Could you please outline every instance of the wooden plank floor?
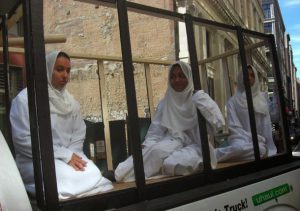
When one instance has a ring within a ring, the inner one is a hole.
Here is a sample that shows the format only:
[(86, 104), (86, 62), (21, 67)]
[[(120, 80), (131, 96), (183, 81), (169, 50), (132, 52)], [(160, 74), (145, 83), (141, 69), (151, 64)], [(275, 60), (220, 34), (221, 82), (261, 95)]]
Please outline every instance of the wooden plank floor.
[[(108, 191), (103, 193), (104, 194), (106, 193), (118, 191), (136, 187), (135, 182), (113, 182), (113, 186), (114, 188)], [(184, 176), (164, 176), (166, 177), (155, 178), (146, 180), (146, 184), (151, 184), (164, 181), (175, 179)], [(218, 163), (217, 168), (217, 169), (229, 167), (231, 166), (243, 164), (251, 161), (241, 161), (239, 162), (230, 162)], [(94, 194), (92, 194), (89, 196), (96, 195), (100, 194), (102, 193), (98, 193)], [(60, 200), (63, 201), (67, 201), (72, 199), (63, 199), (65, 200)]]
[[(114, 182), (113, 184), (114, 188), (111, 190), (110, 191), (110, 192), (115, 191), (121, 190), (123, 189), (132, 188), (136, 186), (135, 183), (136, 182)], [(169, 180), (175, 179), (176, 178), (183, 177), (181, 176), (165, 176), (165, 177), (150, 179), (146, 180), (146, 184), (151, 184), (164, 181)]]
[[(108, 192), (123, 190), (124, 189), (130, 188), (134, 188), (135, 186), (135, 182), (114, 182), (113, 184), (114, 188)], [(158, 178), (156, 179), (152, 179), (146, 180), (146, 184), (150, 184), (164, 181), (169, 180), (176, 179), (174, 178), (183, 177), (181, 176), (167, 176), (165, 177)], [(217, 168), (217, 169), (222, 168), (224, 168), (237, 165), (243, 164), (250, 161), (241, 161), (237, 162), (230, 162), (218, 163)]]

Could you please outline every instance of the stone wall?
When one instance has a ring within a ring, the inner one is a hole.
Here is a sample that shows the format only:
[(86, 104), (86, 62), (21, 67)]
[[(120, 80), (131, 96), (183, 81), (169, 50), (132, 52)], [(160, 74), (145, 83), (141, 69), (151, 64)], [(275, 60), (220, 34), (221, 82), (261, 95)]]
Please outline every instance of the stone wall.
[[(70, 53), (77, 53), (107, 56), (116, 56), (121, 57), (121, 51), (118, 20), (116, 9), (107, 7), (94, 5), (71, 0), (44, 0), (44, 28), (45, 34), (64, 34), (67, 38), (67, 42), (58, 44), (46, 44), (46, 50), (61, 49)], [(153, 17), (130, 12), (129, 17), (131, 44), (133, 57), (138, 58), (158, 60), (175, 60), (174, 22)], [(96, 60), (90, 60), (72, 59), (72, 67), (71, 80), (68, 85), (68, 89), (80, 103), (82, 108), (82, 113), (85, 118), (90, 117), (94, 119), (100, 119), (101, 109), (99, 89), (99, 80), (96, 72), (97, 68), (97, 64)], [(127, 112), (124, 79), (122, 63), (118, 62), (107, 62), (104, 63), (105, 69), (105, 78), (108, 92), (106, 94), (108, 101), (109, 113), (111, 119), (123, 119)], [(135, 70), (134, 72), (138, 105), (138, 111), (140, 116), (144, 116), (148, 109), (147, 95), (145, 81), (143, 65), (135, 64)], [(166, 78), (167, 66), (151, 65), (154, 99), (155, 105), (163, 95), (166, 88)], [(173, 6), (172, 0), (149, 1), (139, 0), (138, 3), (142, 3), (161, 8), (172, 10)]]

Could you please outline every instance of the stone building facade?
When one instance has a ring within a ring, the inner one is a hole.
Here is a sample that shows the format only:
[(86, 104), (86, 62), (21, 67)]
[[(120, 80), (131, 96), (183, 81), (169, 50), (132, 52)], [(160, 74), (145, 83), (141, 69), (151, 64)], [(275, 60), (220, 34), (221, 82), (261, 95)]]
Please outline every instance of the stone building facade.
[[(70, 0), (44, 0), (44, 26), (45, 34), (63, 34), (68, 38), (65, 44), (50, 44), (46, 45), (47, 50), (58, 48), (70, 53), (79, 53), (85, 56), (105, 57), (110, 56), (121, 57), (118, 17), (115, 8), (111, 8)], [(170, 62), (174, 61), (179, 58), (188, 60), (187, 42), (184, 33), (185, 27), (177, 22), (130, 12), (129, 18), (132, 54), (134, 59), (147, 59)], [(256, 0), (161, 0), (154, 1), (136, 0), (134, 2), (168, 10), (190, 13), (195, 16), (223, 23), (240, 26), (263, 33), (263, 13), (260, 2)], [(68, 88), (79, 101), (82, 107), (83, 117), (88, 118), (101, 119), (101, 107), (99, 89), (99, 78), (97, 74), (97, 63), (95, 59), (91, 60), (73, 59), (73, 69), (71, 79)], [(228, 75), (221, 60), (209, 63), (205, 65), (208, 80), (206, 89), (217, 102), (224, 114), (227, 99), (233, 94), (237, 72), (240, 68), (239, 58), (236, 54), (228, 59)], [(106, 94), (110, 119), (124, 119), (127, 111), (122, 62), (105, 61), (105, 78), (107, 90)], [(223, 53), (229, 50), (238, 48), (236, 35), (223, 32), (213, 28), (197, 27), (195, 31), (199, 60)], [(144, 65), (135, 63), (135, 77), (139, 116), (148, 115), (149, 107), (147, 95)], [(163, 96), (166, 87), (167, 75), (167, 65), (151, 65), (151, 70), (154, 106)], [(250, 60), (259, 70), (262, 84), (266, 85), (269, 66), (265, 59), (265, 52), (259, 49)], [(228, 89), (223, 79), (229, 76), (231, 93), (224, 94), (224, 87)], [(255, 43), (249, 37), (247, 44)]]
[[(80, 54), (83, 56), (95, 55), (97, 57), (107, 57), (112, 56), (121, 58), (121, 47), (120, 42), (118, 18), (116, 9), (70, 0), (44, 0), (44, 28), (45, 34), (63, 34), (67, 37), (67, 41), (62, 44), (52, 44), (46, 45), (46, 50), (61, 49), (71, 54)], [(141, 15), (131, 12), (129, 16), (132, 53), (133, 57), (137, 59), (148, 59), (160, 61), (175, 61), (174, 34), (174, 23), (149, 16)], [(97, 60), (72, 59), (73, 66), (70, 83), (68, 85), (68, 89), (81, 104), (83, 117), (97, 120), (101, 119), (101, 107), (99, 89), (99, 78), (97, 74)], [(127, 111), (122, 62), (104, 61), (105, 71), (105, 78), (107, 91), (105, 94), (108, 100), (107, 102), (109, 111), (110, 119), (124, 119), (126, 115)], [(135, 77), (139, 116), (145, 116), (149, 109), (145, 84), (145, 76), (143, 65), (139, 64), (135, 64)], [(153, 92), (155, 105), (157, 104), (163, 93), (166, 87), (166, 66), (156, 65), (152, 65), (151, 69), (153, 87), (155, 87)], [(150, 3), (159, 8), (169, 9), (173, 9), (173, 1), (169, 0), (163, 1), (154, 1)], [(147, 1), (139, 1), (139, 3), (147, 3)]]

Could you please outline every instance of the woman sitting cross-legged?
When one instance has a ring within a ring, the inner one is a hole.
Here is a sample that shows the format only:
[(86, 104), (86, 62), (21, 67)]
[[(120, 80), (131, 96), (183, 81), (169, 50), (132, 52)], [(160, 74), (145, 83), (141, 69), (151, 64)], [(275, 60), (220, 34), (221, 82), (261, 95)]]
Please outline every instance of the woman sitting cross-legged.
[[(159, 104), (154, 118), (153, 119), (145, 139), (145, 141), (142, 145), (142, 152), (146, 179), (153, 177), (166, 175), (170, 176), (179, 175), (188, 175), (200, 170), (203, 161), (202, 157), (201, 144), (197, 114), (198, 108), (206, 120), (207, 125), (210, 132), (215, 133), (222, 129), (224, 122), (223, 117), (216, 103), (202, 90), (194, 92), (191, 68), (189, 64), (179, 61), (169, 67), (168, 83), (168, 87), (164, 97)], [(127, 182), (135, 180), (133, 166), (133, 159), (131, 155), (123, 162), (119, 164), (115, 171), (115, 177), (117, 181), (123, 181)], [(216, 162), (212, 147), (210, 145), (211, 153), (211, 157), (212, 165), (215, 166)]]
[[(48, 87), (53, 145), (58, 193), (60, 199), (82, 196), (105, 191), (113, 188), (111, 182), (102, 176), (101, 173), (94, 163), (85, 156), (83, 152), (83, 142), (85, 138), (86, 128), (85, 124), (80, 113), (80, 105), (66, 89), (66, 85), (69, 81), (71, 67), (70, 58), (66, 53), (59, 51), (53, 51), (46, 56)], [(16, 162), (20, 172), (27, 191), (33, 195), (35, 194), (35, 185), (33, 167), (28, 105), (27, 87), (20, 92), (12, 102), (10, 114), (10, 119), (12, 127), (12, 135), (16, 153)]]
[[(227, 107), (227, 119), (230, 135), (228, 138), (228, 142), (229, 146), (215, 149), (218, 162), (232, 162), (250, 160), (254, 160), (254, 154), (252, 136), (251, 132), (247, 101), (244, 87), (242, 70), (238, 73), (237, 86), (237, 92), (228, 100)], [(248, 75), (251, 87), (255, 119), (258, 138), (259, 150), (261, 158), (274, 155), (276, 154), (277, 150), (272, 137), (272, 126), (268, 99), (266, 94), (260, 91), (259, 81), (256, 69), (252, 66), (248, 64)]]

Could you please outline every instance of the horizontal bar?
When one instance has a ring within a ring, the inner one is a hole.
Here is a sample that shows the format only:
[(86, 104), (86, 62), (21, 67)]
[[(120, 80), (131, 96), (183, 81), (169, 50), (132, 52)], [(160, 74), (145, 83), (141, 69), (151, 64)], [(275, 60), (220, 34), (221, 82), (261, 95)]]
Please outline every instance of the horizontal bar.
[[(198, 62), (199, 64), (200, 65), (212, 62), (216, 60), (221, 59), (225, 57), (228, 57), (239, 53), (239, 49), (232, 49), (234, 50), (230, 50), (224, 53), (214, 56), (211, 57), (206, 59), (201, 60)], [(266, 41), (262, 41), (260, 42), (246, 46), (245, 49), (246, 51), (260, 47), (266, 45)]]
[[(65, 35), (61, 34), (54, 34), (52, 35), (46, 35), (45, 38), (45, 43), (62, 43), (66, 42), (67, 39)], [(19, 47), (24, 46), (24, 37), (9, 37), (8, 40), (8, 45), (11, 46), (17, 46)], [(3, 44), (2, 40), (1, 42), (0, 40), (0, 46), (4, 45)]]

